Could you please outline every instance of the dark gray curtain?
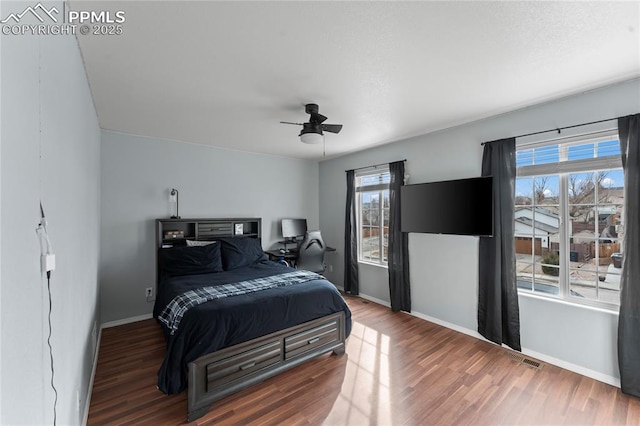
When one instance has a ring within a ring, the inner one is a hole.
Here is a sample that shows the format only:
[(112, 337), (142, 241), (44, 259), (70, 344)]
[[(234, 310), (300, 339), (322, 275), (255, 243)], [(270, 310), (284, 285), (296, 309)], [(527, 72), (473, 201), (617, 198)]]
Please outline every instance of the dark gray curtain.
[(625, 195), (625, 227), (623, 241), (623, 255), (622, 264), (620, 306), (618, 330), (618, 358), (622, 392), (640, 397), (640, 211), (638, 207), (640, 203), (640, 114), (618, 118), (618, 126), (624, 173)]
[(404, 184), (404, 161), (399, 161), (389, 164), (390, 176), (390, 182), (389, 191), (390, 199), (389, 222), (388, 247), (388, 265), (390, 297), (392, 311), (397, 312), (401, 310), (411, 312), (411, 303), (409, 273), (408, 240), (408, 234), (401, 232), (401, 188)]
[(355, 170), (350, 170), (346, 172), (347, 184), (346, 209), (345, 222), (345, 249), (344, 289), (346, 293), (355, 295), (359, 294), (358, 262), (356, 216), (355, 183)]
[(478, 332), (489, 340), (498, 344), (505, 344), (517, 351), (521, 351), (520, 338), (519, 309), (515, 270), (514, 215), (515, 181), (516, 173), (515, 150), (515, 138), (485, 143), (482, 162), (482, 176), (493, 176), (493, 237), (480, 237), (479, 250), (479, 289), (478, 312)]

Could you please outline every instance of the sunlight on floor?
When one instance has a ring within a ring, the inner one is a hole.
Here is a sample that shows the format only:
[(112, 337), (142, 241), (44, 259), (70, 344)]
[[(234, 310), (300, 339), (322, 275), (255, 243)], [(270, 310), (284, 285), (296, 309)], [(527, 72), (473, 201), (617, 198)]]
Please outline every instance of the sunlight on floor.
[(369, 423), (388, 425), (392, 423), (391, 414), (390, 372), (389, 359), (390, 337), (354, 321), (352, 331), (347, 342), (346, 351), (348, 358), (347, 366), (341, 391), (331, 411), (325, 420), (323, 424), (332, 425), (370, 424)]

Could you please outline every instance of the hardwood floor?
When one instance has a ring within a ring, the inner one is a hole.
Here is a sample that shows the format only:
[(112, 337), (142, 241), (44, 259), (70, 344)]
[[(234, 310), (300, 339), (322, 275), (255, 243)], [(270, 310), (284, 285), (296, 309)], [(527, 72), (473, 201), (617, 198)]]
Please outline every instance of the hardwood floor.
[[(393, 314), (389, 309), (356, 297), (345, 296), (353, 314), (353, 329), (343, 356), (323, 356), (220, 401), (205, 416), (193, 423), (198, 425), (229, 424), (312, 424), (345, 425), (454, 424), (477, 425), (511, 424), (640, 425), (640, 399), (623, 395), (619, 389), (548, 364), (537, 370), (507, 356), (510, 352), (497, 346), (402, 313)], [(164, 341), (159, 327), (152, 319), (136, 323), (103, 330), (88, 420), (88, 425), (119, 424), (175, 425), (186, 422), (186, 392), (176, 395), (166, 396), (156, 389), (156, 374), (164, 354)]]

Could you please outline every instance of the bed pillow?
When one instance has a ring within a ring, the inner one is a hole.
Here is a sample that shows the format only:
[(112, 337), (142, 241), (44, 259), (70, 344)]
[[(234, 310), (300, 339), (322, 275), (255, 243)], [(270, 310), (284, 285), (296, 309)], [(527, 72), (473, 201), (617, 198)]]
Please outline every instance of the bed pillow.
[(159, 249), (158, 259), (159, 270), (162, 277), (168, 277), (219, 272), (223, 271), (221, 257), (220, 244), (210, 244), (203, 246), (184, 246), (171, 248)]
[(261, 240), (258, 238), (229, 238), (221, 240), (222, 262), (224, 270), (228, 271), (257, 263), (267, 259), (261, 245)]
[(215, 242), (217, 241), (211, 241), (191, 240), (186, 240), (186, 245), (189, 246), (204, 246), (217, 243)]

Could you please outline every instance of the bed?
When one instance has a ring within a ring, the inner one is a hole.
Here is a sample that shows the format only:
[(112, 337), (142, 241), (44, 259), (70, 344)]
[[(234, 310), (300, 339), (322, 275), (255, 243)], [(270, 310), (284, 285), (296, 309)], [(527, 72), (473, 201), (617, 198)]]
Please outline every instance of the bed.
[(291, 268), (268, 260), (263, 252), (258, 234), (249, 236), (239, 235), (213, 236), (191, 235), (193, 239), (181, 237), (180, 243), (160, 244), (157, 255), (159, 276), (154, 314), (164, 333), (167, 345), (164, 360), (158, 372), (158, 388), (169, 395), (188, 389), (188, 420), (193, 421), (206, 413), (213, 402), (327, 352), (342, 354), (351, 328), (351, 313), (336, 287), (320, 275)]

